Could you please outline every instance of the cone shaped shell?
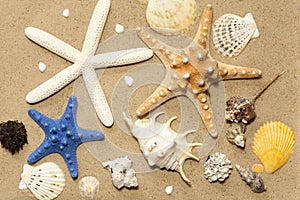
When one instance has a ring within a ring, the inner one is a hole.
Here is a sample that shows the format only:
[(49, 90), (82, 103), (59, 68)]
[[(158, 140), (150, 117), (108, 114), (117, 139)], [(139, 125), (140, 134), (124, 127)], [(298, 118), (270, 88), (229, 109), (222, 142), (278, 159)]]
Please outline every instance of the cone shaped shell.
[(248, 13), (244, 18), (231, 14), (226, 14), (222, 16), (214, 22), (213, 29), (213, 41), (214, 45), (218, 52), (224, 56), (233, 57), (239, 55), (245, 47), (251, 38), (258, 37), (259, 33), (255, 22), (253, 17), (251, 13)]
[(27, 164), (24, 165), (23, 171), (21, 177), (21, 181), (23, 181), (27, 187), (37, 199), (42, 200), (48, 200), (56, 198), (62, 191), (65, 185), (65, 179), (64, 175), (62, 171), (56, 164), (51, 162), (47, 162), (35, 167), (33, 167)]
[(260, 127), (255, 136), (253, 143), (253, 151), (262, 163), (267, 173), (272, 173), (281, 167), (287, 162), (291, 155), (293, 151), (294, 147), (294, 134), (292, 130), (288, 126), (283, 123), (275, 121), (275, 122), (272, 121), (267, 123)]
[(146, 13), (147, 22), (149, 23), (150, 27), (159, 32), (163, 34), (178, 34), (188, 29), (191, 25), (195, 23), (197, 16), (197, 6), (195, 0), (149, 0), (147, 8)]

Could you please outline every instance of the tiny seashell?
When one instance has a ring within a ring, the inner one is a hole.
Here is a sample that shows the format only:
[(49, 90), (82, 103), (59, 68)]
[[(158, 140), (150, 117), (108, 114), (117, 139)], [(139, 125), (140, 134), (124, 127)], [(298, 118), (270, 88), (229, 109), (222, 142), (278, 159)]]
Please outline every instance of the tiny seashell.
[(167, 186), (165, 189), (166, 194), (170, 195), (173, 191), (173, 186)]
[(127, 86), (131, 87), (132, 86), (134, 81), (132, 77), (128, 76), (125, 76), (124, 79)]
[(239, 55), (244, 48), (251, 39), (259, 36), (259, 32), (258, 30), (252, 14), (251, 13), (247, 13), (244, 18), (231, 14), (226, 14), (222, 16), (214, 22), (213, 29), (213, 42), (215, 47), (221, 55), (231, 57)]
[(39, 62), (38, 65), (39, 71), (43, 73), (46, 69), (46, 64), (42, 62)]
[(201, 143), (189, 143), (187, 140), (188, 135), (194, 133), (194, 131), (187, 131), (181, 134), (176, 132), (171, 128), (171, 124), (177, 117), (173, 117), (165, 123), (160, 123), (156, 121), (156, 118), (163, 113), (161, 112), (156, 114), (149, 119), (139, 119), (134, 122), (130, 119), (124, 113), (124, 117), (133, 136), (138, 140), (140, 148), (144, 155), (150, 166), (155, 167), (163, 168), (176, 171), (180, 173), (181, 177), (188, 183), (190, 183), (189, 179), (184, 175), (183, 167), (185, 160), (191, 158), (195, 160), (199, 161), (199, 158), (192, 154), (193, 148), (202, 145)]
[(50, 200), (55, 198), (62, 192), (65, 185), (65, 179), (64, 175), (62, 171), (56, 164), (51, 162), (47, 162), (35, 167), (31, 166), (27, 164), (24, 165), (22, 174), (21, 175), (21, 180), (19, 185), (19, 189), (24, 189), (28, 188), (37, 199), (42, 200)]
[(206, 178), (210, 182), (214, 182), (216, 181), (223, 182), (228, 178), (231, 173), (232, 166), (230, 161), (225, 154), (219, 153), (221, 152), (216, 152), (214, 155), (210, 156), (204, 164), (204, 174)]
[(226, 133), (226, 137), (229, 142), (238, 146), (239, 147), (244, 148), (245, 146), (246, 137), (245, 134), (246, 125), (245, 125), (242, 123), (231, 123), (230, 126), (231, 127), (227, 129)]
[(115, 29), (116, 33), (120, 33), (124, 32), (124, 26), (120, 24), (116, 24)]
[(259, 159), (263, 165), (267, 173), (272, 173), (284, 165), (289, 159), (293, 151), (294, 147), (294, 134), (292, 130), (285, 124), (281, 122), (277, 121), (272, 121), (266, 123), (259, 128), (255, 135), (253, 142), (253, 152)]
[(183, 32), (187, 30), (195, 23), (197, 16), (197, 5), (195, 0), (149, 0), (146, 12), (146, 17), (149, 24), (151, 28), (160, 33), (165, 34), (178, 34)]
[(78, 184), (79, 186), (79, 190), (82, 197), (87, 200), (91, 200), (96, 199), (97, 195), (99, 191), (99, 186), (100, 184), (96, 177), (90, 176), (86, 176), (81, 179)]
[(62, 15), (66, 18), (68, 18), (70, 14), (70, 13), (69, 9), (65, 9), (64, 11), (63, 9)]
[(241, 167), (240, 165), (236, 164), (235, 166), (240, 175), (240, 176), (250, 187), (253, 192), (260, 193), (266, 191), (266, 186), (264, 184), (262, 179), (259, 175), (252, 171), (247, 168)]

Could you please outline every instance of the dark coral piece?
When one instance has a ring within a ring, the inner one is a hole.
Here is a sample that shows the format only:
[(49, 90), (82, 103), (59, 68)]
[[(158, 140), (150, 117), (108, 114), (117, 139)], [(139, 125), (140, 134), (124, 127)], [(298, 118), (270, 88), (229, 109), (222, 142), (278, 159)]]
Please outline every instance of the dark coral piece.
[(13, 154), (20, 151), (22, 148), (23, 150), (23, 146), (26, 142), (28, 145), (27, 136), (27, 132), (25, 127), (23, 123), (22, 122), (14, 121), (6, 121), (8, 122), (4, 122), (0, 123), (0, 139), (2, 147), (3, 147)]

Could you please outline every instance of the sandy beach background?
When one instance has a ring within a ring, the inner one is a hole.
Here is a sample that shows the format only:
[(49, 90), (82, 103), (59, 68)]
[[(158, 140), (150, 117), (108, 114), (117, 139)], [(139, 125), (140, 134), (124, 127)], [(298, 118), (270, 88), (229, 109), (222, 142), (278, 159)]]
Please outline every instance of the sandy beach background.
[[(51, 161), (57, 163), (65, 173), (66, 183), (65, 189), (57, 199), (80, 199), (78, 185), (79, 179), (90, 174), (97, 177), (100, 182), (100, 190), (99, 199), (234, 199), (298, 199), (300, 195), (300, 149), (299, 74), (299, 2), (295, 0), (268, 0), (262, 1), (240, 0), (223, 0), (197, 1), (200, 15), (205, 7), (209, 2), (213, 7), (213, 21), (227, 13), (243, 16), (248, 12), (252, 12), (260, 32), (260, 37), (252, 40), (241, 54), (235, 58), (223, 58), (212, 47), (210, 52), (215, 59), (232, 64), (260, 68), (263, 72), (263, 77), (259, 79), (226, 81), (224, 85), (227, 98), (236, 95), (246, 96), (257, 89), (275, 75), (285, 69), (286, 73), (271, 86), (256, 102), (256, 110), (257, 116), (254, 122), (247, 126), (247, 132), (248, 136), (245, 150), (240, 149), (228, 142), (225, 137), (225, 131), (229, 124), (225, 124), (219, 140), (212, 153), (219, 151), (227, 155), (233, 164), (238, 164), (249, 167), (258, 161), (251, 149), (251, 144), (256, 130), (264, 123), (271, 120), (279, 120), (287, 124), (295, 131), (295, 150), (287, 164), (273, 174), (262, 174), (263, 179), (267, 187), (267, 192), (256, 194), (241, 180), (236, 170), (233, 170), (231, 176), (223, 183), (208, 183), (203, 174), (203, 165), (205, 158), (201, 159), (199, 163), (192, 160), (187, 160), (184, 169), (192, 184), (188, 185), (183, 181), (178, 173), (161, 170), (137, 174), (139, 185), (138, 189), (126, 189), (118, 190), (112, 185), (110, 172), (103, 168), (100, 160), (96, 158), (84, 144), (77, 149), (77, 157), (79, 169), (78, 179), (73, 180), (70, 176), (62, 157), (57, 154), (49, 155), (35, 164), (36, 165)], [(78, 82), (72, 83), (56, 94), (38, 104), (30, 105), (25, 101), (25, 97), (28, 92), (71, 64), (67, 61), (31, 42), (24, 34), (24, 29), (29, 26), (37, 27), (56, 36), (80, 50), (82, 46), (88, 25), (97, 0), (56, 0), (50, 1), (14, 0), (6, 1), (2, 0), (0, 4), (1, 15), (0, 38), (1, 52), (0, 69), (1, 75), (0, 94), (0, 121), (15, 120), (21, 121), (25, 124), (28, 134), (28, 144), (24, 145), (23, 150), (12, 156), (6, 149), (0, 148), (0, 199), (15, 200), (35, 199), (28, 190), (22, 191), (18, 189), (22, 168), (31, 152), (35, 150), (44, 139), (44, 134), (42, 130), (27, 114), (28, 108), (33, 108), (51, 118), (58, 119), (63, 113), (69, 97), (74, 94), (73, 88)], [(105, 41), (115, 34), (115, 25), (120, 22), (127, 30), (148, 26), (145, 17), (146, 4), (138, 0), (111, 0), (111, 6), (110, 11), (101, 41)], [(136, 64), (120, 68), (109, 68), (102, 74), (100, 82), (111, 105), (114, 101), (114, 85), (120, 81), (125, 74), (140, 65)], [(139, 152), (138, 144), (135, 139), (123, 134), (122, 126), (117, 123), (110, 129), (104, 128), (99, 122), (95, 126), (100, 126), (107, 138), (117, 146), (131, 152)], [(128, 110), (132, 117), (138, 105), (149, 95), (153, 92), (157, 85), (150, 84), (133, 93)], [(179, 104), (175, 99), (164, 105), (170, 116), (177, 115), (177, 110), (173, 108)], [(202, 134), (205, 130), (202, 122), (198, 116), (191, 117), (199, 119), (197, 134)], [(170, 197), (166, 195), (164, 190), (167, 185), (173, 185), (174, 190)], [(43, 74), (37, 69), (40, 61), (46, 63), (47, 68)], [(70, 9), (70, 18), (64, 18), (61, 13), (66, 8)], [(192, 38), (198, 25), (196, 23), (188, 35)], [(182, 120), (177, 120), (172, 127), (176, 130)], [(154, 56), (148, 63), (159, 63), (158, 59)], [(110, 46), (111, 50), (118, 49), (119, 45), (115, 43)], [(102, 154), (109, 154), (110, 150), (106, 149)]]

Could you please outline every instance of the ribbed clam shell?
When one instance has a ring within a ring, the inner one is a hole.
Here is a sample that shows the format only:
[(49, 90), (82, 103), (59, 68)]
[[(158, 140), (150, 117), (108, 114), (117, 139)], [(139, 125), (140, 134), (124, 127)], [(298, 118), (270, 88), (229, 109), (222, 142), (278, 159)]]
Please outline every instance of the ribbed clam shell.
[(267, 123), (260, 127), (260, 129), (256, 132), (255, 137), (253, 143), (253, 151), (260, 160), (264, 166), (266, 173), (272, 173), (284, 165), (289, 159), (293, 151), (294, 147), (294, 134), (292, 130), (285, 124), (281, 122), (276, 121), (272, 121)]
[(96, 177), (90, 176), (86, 176), (81, 179), (78, 184), (79, 186), (79, 190), (82, 197), (84, 197), (84, 199), (91, 200), (95, 199), (99, 191), (99, 186), (100, 184)]
[(240, 54), (247, 44), (251, 38), (258, 37), (259, 33), (255, 22), (252, 13), (247, 13), (244, 18), (231, 14), (226, 14), (222, 16), (214, 22), (213, 29), (213, 41), (214, 45), (218, 52), (224, 56), (232, 57)]
[(149, 23), (150, 27), (160, 33), (165, 34), (177, 34), (189, 29), (191, 25), (195, 23), (197, 16), (197, 6), (195, 0), (149, 0), (147, 8), (146, 13), (147, 22)]
[(27, 187), (37, 199), (42, 200), (50, 200), (56, 198), (62, 191), (65, 185), (65, 179), (64, 175), (62, 171), (56, 164), (51, 162), (47, 162), (35, 167), (33, 167), (27, 164), (24, 165), (23, 171), (21, 177), (21, 181), (23, 184), (24, 182)]

